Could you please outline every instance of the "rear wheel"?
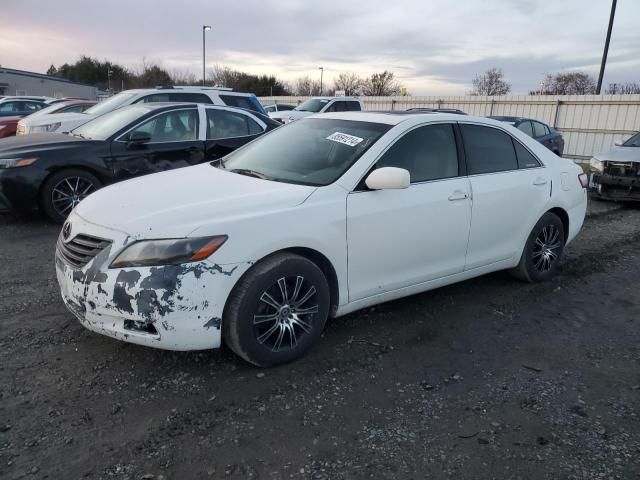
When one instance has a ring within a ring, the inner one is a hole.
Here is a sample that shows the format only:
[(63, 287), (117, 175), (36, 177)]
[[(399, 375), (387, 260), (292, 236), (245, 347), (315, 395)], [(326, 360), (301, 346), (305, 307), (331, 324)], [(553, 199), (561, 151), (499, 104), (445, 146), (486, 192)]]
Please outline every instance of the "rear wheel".
[(90, 194), (100, 188), (101, 184), (98, 178), (88, 172), (78, 169), (67, 169), (55, 173), (46, 179), (42, 188), (42, 207), (46, 215), (52, 220), (59, 223), (63, 222), (76, 205)]
[(529, 282), (538, 282), (546, 280), (554, 275), (557, 269), (565, 245), (564, 227), (562, 222), (558, 216), (552, 213), (545, 213), (537, 223), (530, 234), (521, 257), (519, 264), (512, 272), (516, 277)]
[(245, 274), (233, 291), (229, 299), (223, 320), (223, 333), (226, 345), (246, 361), (258, 366), (269, 366), (289, 362), (303, 355), (320, 337), (328, 316), (330, 300), (329, 286), (321, 269), (308, 259), (298, 255), (287, 253), (280, 253), (264, 259)]

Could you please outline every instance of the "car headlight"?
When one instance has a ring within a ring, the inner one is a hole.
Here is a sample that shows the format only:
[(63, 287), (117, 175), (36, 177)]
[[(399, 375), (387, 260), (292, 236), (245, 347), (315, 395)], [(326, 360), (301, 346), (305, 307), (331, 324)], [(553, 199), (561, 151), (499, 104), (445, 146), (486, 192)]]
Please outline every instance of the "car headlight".
[(604, 168), (604, 163), (600, 160), (599, 160), (594, 157), (590, 159), (590, 167), (594, 170), (601, 172), (603, 172)]
[(60, 121), (59, 123), (55, 123), (44, 125), (32, 126), (30, 129), (30, 133), (47, 132), (55, 132), (61, 125)]
[(12, 168), (19, 167), (27, 166), (33, 164), (38, 158), (0, 158), (0, 169)]
[(228, 237), (224, 235), (219, 236), (179, 239), (150, 240), (137, 242), (124, 249), (111, 264), (109, 268), (141, 267), (146, 266), (174, 265), (203, 260), (213, 254), (224, 244)]

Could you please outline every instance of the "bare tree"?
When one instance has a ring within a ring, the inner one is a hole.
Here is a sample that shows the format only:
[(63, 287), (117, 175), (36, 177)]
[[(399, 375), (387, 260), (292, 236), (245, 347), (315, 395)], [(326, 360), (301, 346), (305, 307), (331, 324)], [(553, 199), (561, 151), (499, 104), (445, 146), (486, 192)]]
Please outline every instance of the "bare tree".
[(623, 83), (610, 83), (606, 91), (607, 94), (640, 94), (640, 82), (627, 82)]
[(169, 72), (169, 74), (174, 85), (194, 85), (198, 84), (198, 80), (195, 74), (188, 70), (174, 69)]
[(561, 72), (554, 74), (548, 74), (543, 81), (540, 90), (541, 94), (546, 95), (578, 95), (595, 94), (596, 88), (596, 82), (594, 78), (587, 73), (578, 71), (579, 72)]
[(400, 83), (396, 80), (393, 72), (385, 70), (384, 72), (372, 74), (369, 78), (364, 81), (362, 88), (364, 95), (371, 96), (391, 96), (400, 94), (401, 90)]
[(338, 74), (338, 78), (334, 79), (334, 84), (335, 90), (343, 90), (347, 96), (351, 96), (359, 94), (363, 85), (365, 81), (355, 73), (351, 72)]
[(308, 76), (304, 76), (297, 79), (295, 85), (295, 91), (296, 95), (301, 96), (315, 96), (320, 95), (320, 82), (313, 80)]
[(488, 96), (505, 95), (511, 92), (511, 85), (504, 80), (504, 74), (501, 68), (497, 68), (491, 68), (481, 75), (476, 75), (472, 81), (473, 88), (470, 94), (476, 96)]

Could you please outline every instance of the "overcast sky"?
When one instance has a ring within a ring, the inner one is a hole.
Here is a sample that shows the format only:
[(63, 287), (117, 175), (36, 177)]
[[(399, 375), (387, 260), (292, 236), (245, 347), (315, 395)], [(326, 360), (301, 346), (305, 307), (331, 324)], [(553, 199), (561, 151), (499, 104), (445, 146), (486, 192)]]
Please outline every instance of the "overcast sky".
[[(213, 30), (207, 33), (207, 65), (218, 64), (254, 73), (269, 73), (291, 82), (303, 75), (319, 78), (319, 65), (325, 68), (325, 83), (341, 72), (354, 71), (363, 75), (388, 69), (415, 95), (463, 95), (468, 93), (473, 75), (493, 66), (501, 67), (517, 95), (538, 87), (545, 74), (562, 70), (584, 70), (597, 77), (606, 31), (611, 2), (607, 0), (399, 0), (395, 1), (361, 0), (111, 0), (104, 2), (65, 0), (49, 1), (29, 0), (7, 1), (2, 6), (0, 17), (0, 66), (44, 73), (50, 65), (74, 61), (82, 54), (123, 64), (131, 69), (140, 65), (143, 58), (159, 63), (168, 70), (187, 70), (201, 75), (202, 49), (202, 24), (212, 24)], [(619, 0), (604, 83), (640, 80), (640, 0)]]

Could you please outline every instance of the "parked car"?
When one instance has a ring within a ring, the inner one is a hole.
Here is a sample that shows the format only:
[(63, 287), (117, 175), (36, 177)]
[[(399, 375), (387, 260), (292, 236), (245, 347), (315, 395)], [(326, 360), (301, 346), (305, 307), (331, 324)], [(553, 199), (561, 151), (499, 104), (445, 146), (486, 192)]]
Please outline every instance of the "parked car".
[(40, 100), (17, 99), (10, 97), (6, 97), (0, 100), (0, 117), (26, 116), (39, 110), (46, 107), (48, 105)]
[[(0, 142), (0, 210), (10, 210), (21, 213), (41, 208), (48, 217), (55, 221), (63, 221), (75, 205), (88, 195), (104, 185), (142, 175), (219, 159), (230, 152), (268, 131), (281, 125), (265, 115), (242, 109), (206, 105), (146, 103), (121, 108), (103, 115), (72, 131), (70, 135), (44, 133), (13, 137)], [(185, 191), (191, 187), (184, 185)]]
[(606, 200), (629, 201), (640, 201), (640, 132), (637, 132), (623, 143), (617, 145), (610, 150), (596, 155), (590, 160), (590, 189), (599, 197)]
[(272, 113), (283, 111), (289, 111), (294, 109), (296, 105), (284, 104), (274, 104), (270, 105), (264, 106), (265, 111), (270, 115)]
[(318, 113), (327, 113), (353, 111), (360, 111), (364, 109), (362, 101), (356, 97), (312, 97), (290, 111), (270, 113), (270, 117), (283, 123), (287, 123), (296, 120)]
[(55, 98), (46, 96), (42, 96), (20, 95), (15, 95), (11, 96), (12, 95), (3, 97), (3, 100), (9, 99), (14, 100), (32, 100), (39, 101), (47, 103), (50, 103), (56, 100)]
[(25, 119), (19, 123), (18, 135), (31, 133), (48, 132), (67, 133), (77, 127), (103, 114), (128, 105), (155, 102), (188, 102), (232, 106), (257, 112), (266, 115), (262, 106), (253, 94), (234, 92), (230, 89), (206, 87), (160, 87), (148, 89), (138, 89), (124, 91), (96, 105), (81, 113), (66, 113), (35, 120)]
[(449, 113), (463, 115), (467, 115), (467, 113), (459, 109), (449, 108), (433, 108), (418, 107), (414, 108), (410, 108), (406, 110), (407, 112), (418, 113)]
[(564, 148), (564, 140), (560, 132), (539, 121), (532, 119), (520, 117), (506, 116), (490, 116), (489, 118), (508, 123), (522, 131), (542, 144), (557, 155), (562, 156)]
[[(49, 105), (29, 115), (30, 119), (33, 120), (34, 118), (55, 113), (78, 112), (82, 112), (96, 104), (98, 102), (92, 101), (87, 101), (67, 100), (48, 104)], [(0, 138), (4, 138), (16, 135), (18, 126), (18, 122), (25, 116), (13, 116), (9, 117), (0, 118)]]
[(298, 358), (319, 339), (328, 316), (340, 316), (356, 310), (498, 270), (511, 269), (528, 281), (548, 280), (556, 271), (565, 246), (580, 231), (587, 207), (586, 176), (571, 160), (559, 158), (517, 129), (492, 120), (448, 114), (406, 115), (358, 112), (317, 115), (279, 128), (226, 157), (221, 165), (205, 164), (128, 181), (100, 190), (80, 203), (65, 222), (56, 248), (56, 271), (64, 302), (88, 329), (123, 341), (172, 350), (217, 348), (223, 341), (243, 359), (263, 367)]

